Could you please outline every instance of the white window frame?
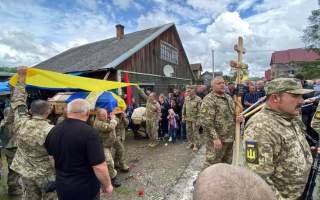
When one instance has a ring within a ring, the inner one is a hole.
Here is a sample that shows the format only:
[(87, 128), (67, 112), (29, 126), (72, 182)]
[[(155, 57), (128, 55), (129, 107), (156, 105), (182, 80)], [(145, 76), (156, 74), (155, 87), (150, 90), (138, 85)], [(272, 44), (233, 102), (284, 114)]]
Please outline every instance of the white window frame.
[(179, 64), (179, 58), (178, 49), (173, 46), (170, 44), (164, 41), (161, 41), (160, 44), (160, 57), (161, 59), (174, 64)]

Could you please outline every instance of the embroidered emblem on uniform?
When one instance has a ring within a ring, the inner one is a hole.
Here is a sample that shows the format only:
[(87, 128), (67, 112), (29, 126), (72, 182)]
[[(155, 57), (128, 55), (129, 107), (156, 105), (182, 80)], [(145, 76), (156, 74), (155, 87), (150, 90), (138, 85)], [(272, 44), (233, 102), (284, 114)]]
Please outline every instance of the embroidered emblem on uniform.
[(258, 154), (258, 149), (257, 142), (255, 141), (246, 141), (245, 150), (246, 148), (246, 161), (249, 163), (257, 164), (259, 163)]
[(318, 111), (315, 113), (315, 117), (316, 119), (320, 119), (320, 111)]

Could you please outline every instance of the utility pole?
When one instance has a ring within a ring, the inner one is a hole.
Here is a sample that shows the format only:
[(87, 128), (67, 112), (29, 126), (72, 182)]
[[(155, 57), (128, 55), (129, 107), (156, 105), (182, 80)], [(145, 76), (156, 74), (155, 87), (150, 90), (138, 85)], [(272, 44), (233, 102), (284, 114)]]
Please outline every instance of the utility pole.
[(212, 48), (212, 67), (213, 79), (214, 77), (214, 67), (215, 69), (214, 62), (214, 51)]

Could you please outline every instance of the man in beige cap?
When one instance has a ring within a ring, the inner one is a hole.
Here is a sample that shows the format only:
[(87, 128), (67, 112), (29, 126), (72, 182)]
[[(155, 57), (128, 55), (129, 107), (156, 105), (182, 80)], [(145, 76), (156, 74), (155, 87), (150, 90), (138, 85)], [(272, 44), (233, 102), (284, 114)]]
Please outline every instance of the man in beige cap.
[(188, 140), (189, 140), (190, 144), (189, 148), (193, 148), (193, 151), (197, 151), (200, 146), (200, 136), (199, 134), (200, 122), (199, 113), (200, 115), (201, 101), (202, 101), (200, 97), (196, 95), (196, 90), (195, 92), (196, 86), (194, 85), (188, 85), (186, 88), (187, 97), (185, 99), (182, 110), (182, 121), (186, 123), (186, 128)]
[(312, 92), (313, 90), (303, 89), (301, 83), (292, 78), (279, 78), (271, 81), (265, 86), (267, 96), (265, 108), (253, 116), (246, 125), (243, 139), (245, 148), (246, 167), (260, 175), (272, 188), (276, 194), (277, 199), (285, 200), (289, 200), (299, 199), (303, 193), (311, 166), (312, 160), (310, 149), (305, 137), (305, 129), (300, 117), (300, 109), (304, 101), (302, 95)]

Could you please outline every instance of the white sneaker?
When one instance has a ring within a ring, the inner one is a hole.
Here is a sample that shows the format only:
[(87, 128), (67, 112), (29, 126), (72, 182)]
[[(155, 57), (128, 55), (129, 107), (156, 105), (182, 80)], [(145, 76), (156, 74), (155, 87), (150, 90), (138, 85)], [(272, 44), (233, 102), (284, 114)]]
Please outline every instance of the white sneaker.
[(171, 142), (172, 141), (172, 137), (170, 137), (168, 141)]

